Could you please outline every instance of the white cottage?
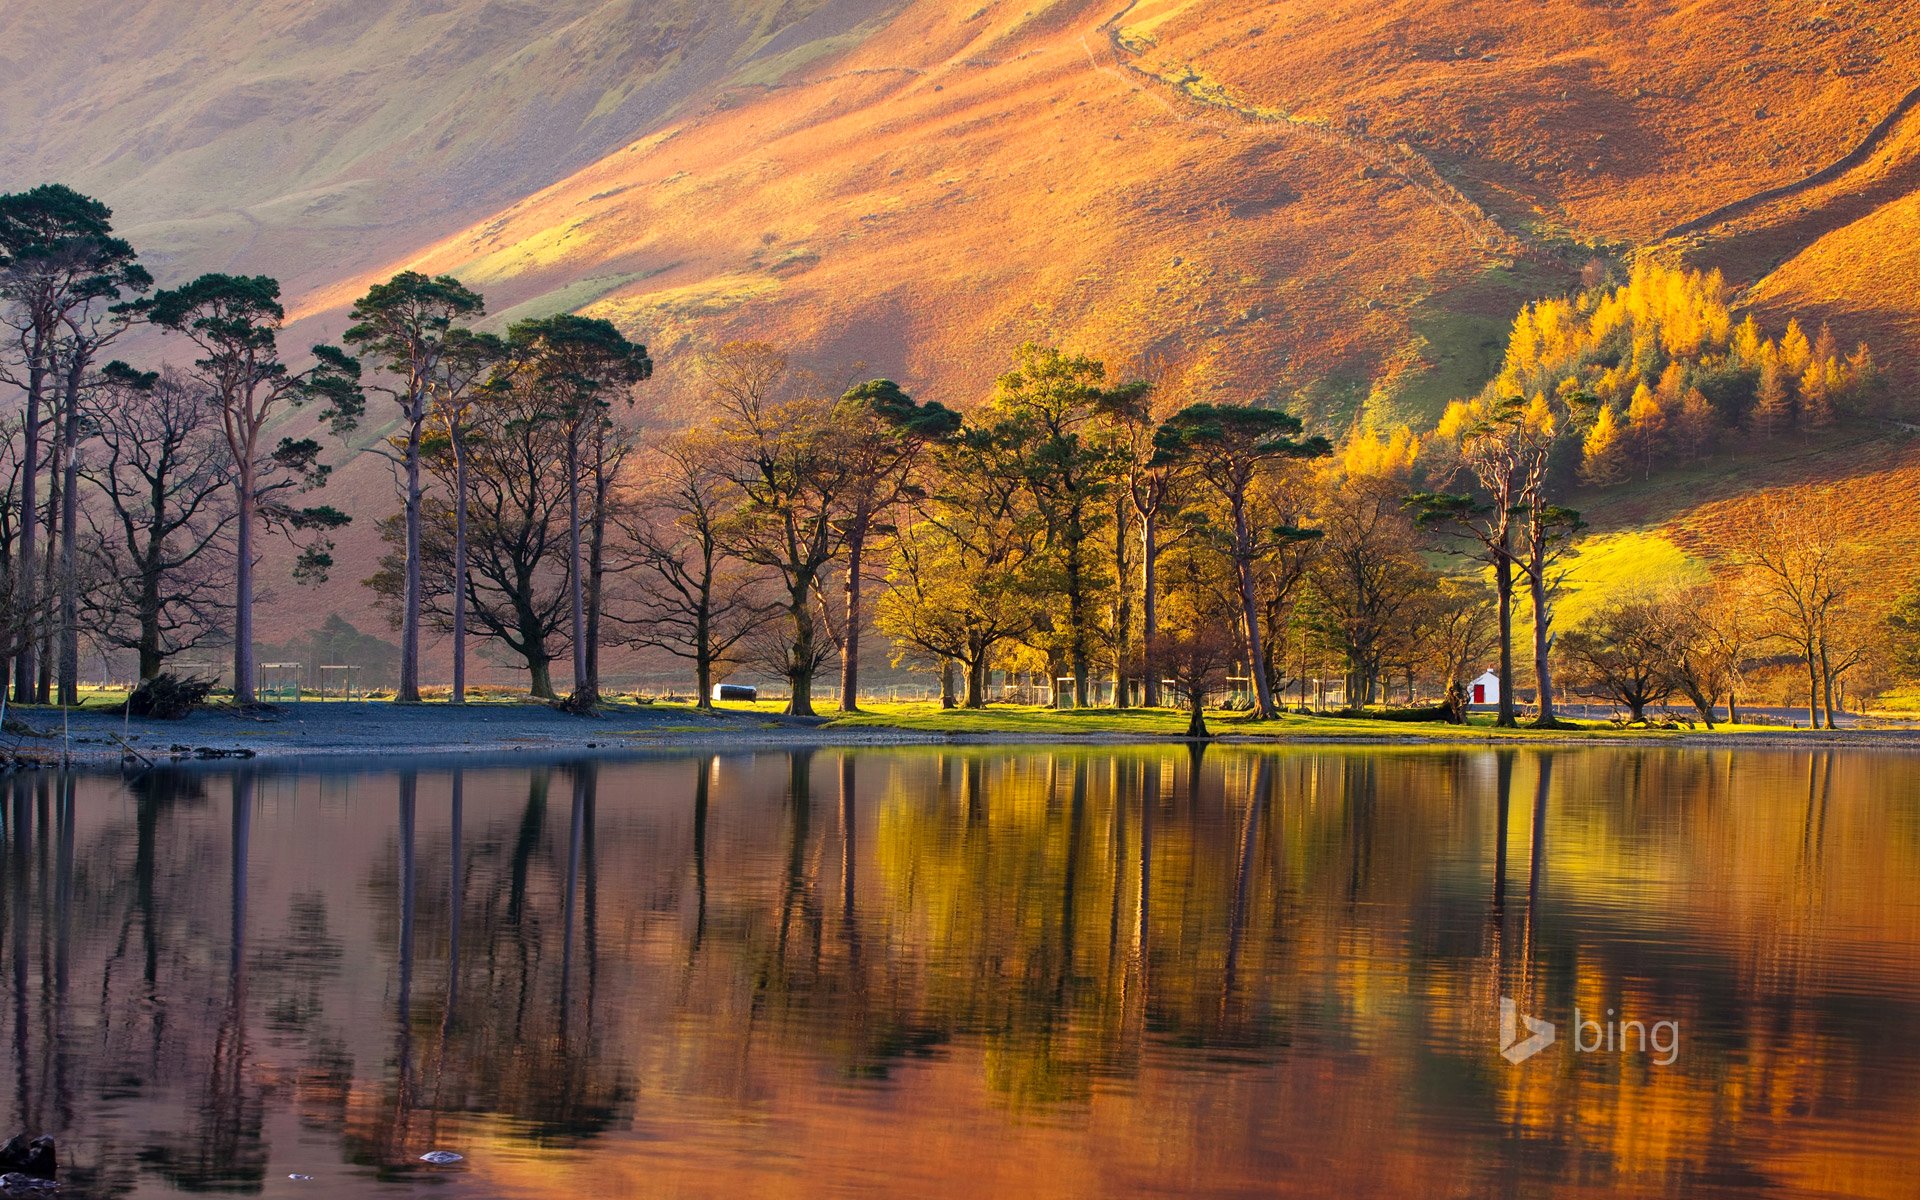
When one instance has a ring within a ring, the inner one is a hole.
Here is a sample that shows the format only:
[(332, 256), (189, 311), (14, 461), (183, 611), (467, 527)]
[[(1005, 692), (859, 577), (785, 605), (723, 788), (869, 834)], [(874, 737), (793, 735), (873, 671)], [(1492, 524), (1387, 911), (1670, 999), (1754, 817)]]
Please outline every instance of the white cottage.
[(1497, 705), (1500, 701), (1500, 679), (1495, 671), (1489, 670), (1469, 683), (1467, 690), (1469, 703), (1473, 705)]

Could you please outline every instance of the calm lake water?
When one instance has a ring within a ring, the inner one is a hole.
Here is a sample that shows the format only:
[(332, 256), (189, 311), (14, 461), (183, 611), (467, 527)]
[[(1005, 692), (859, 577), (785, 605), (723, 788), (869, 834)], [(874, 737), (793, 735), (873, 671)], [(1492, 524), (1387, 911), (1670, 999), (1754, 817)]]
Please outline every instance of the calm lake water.
[[(265, 768), (14, 779), (0, 784), (1, 1131), (44, 1130), (59, 1137), (69, 1197), (222, 1193), (282, 1196), (595, 1197), (690, 1195), (1920, 1196), (1920, 757), (1884, 752), (1545, 750), (1205, 750), (862, 750), (396, 772)], [(1554, 1022), (1557, 1040), (1516, 1065), (1501, 1055), (1501, 998), (1517, 1016)], [(451, 1167), (420, 1162), (433, 1149), (465, 1156)]]

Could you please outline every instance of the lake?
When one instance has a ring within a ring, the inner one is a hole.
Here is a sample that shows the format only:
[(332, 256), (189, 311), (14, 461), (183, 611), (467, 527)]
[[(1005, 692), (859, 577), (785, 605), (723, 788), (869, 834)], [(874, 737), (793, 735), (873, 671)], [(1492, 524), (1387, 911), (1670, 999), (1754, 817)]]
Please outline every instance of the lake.
[(821, 750), (407, 770), (277, 766), (0, 780), (1, 1137), (23, 1129), (59, 1138), (65, 1196), (538, 1197), (681, 1195), (1920, 1196), (1920, 756), (1868, 750), (1215, 748)]

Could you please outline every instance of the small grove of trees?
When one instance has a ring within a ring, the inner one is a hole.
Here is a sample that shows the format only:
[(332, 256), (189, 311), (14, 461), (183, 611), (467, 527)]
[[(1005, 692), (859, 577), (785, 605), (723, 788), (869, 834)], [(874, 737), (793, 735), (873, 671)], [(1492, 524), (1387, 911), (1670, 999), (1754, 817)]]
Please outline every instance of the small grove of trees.
[(1872, 408), (1880, 394), (1880, 373), (1867, 346), (1845, 351), (1824, 325), (1810, 338), (1796, 319), (1769, 337), (1752, 316), (1737, 318), (1721, 275), (1678, 269), (1643, 258), (1617, 285), (1598, 284), (1574, 296), (1538, 301), (1516, 316), (1501, 372), (1491, 387), (1493, 395), (1586, 395), (1596, 405), (1593, 421), (1582, 429), (1578, 446), (1579, 471), (1586, 480), (1603, 485), (1644, 476), (1663, 462), (1693, 460), (1734, 431), (1765, 440), (1791, 429), (1818, 430), (1848, 414)]
[(1723, 708), (1728, 721), (1739, 721), (1741, 693), (1756, 670), (1783, 668), (1800, 675), (1809, 727), (1833, 729), (1848, 679), (1874, 672), (1911, 677), (1920, 661), (1911, 632), (1920, 602), (1912, 593), (1886, 604), (1869, 584), (1869, 560), (1828, 498), (1800, 488), (1764, 495), (1741, 507), (1713, 551), (1714, 579), (1695, 583), (1648, 587), (1610, 598), (1560, 641), (1560, 657), (1575, 690), (1619, 702), (1639, 721), (1648, 707), (1683, 699), (1711, 726)]
[[(318, 580), (330, 564), (328, 534), (347, 521), (336, 509), (300, 503), (329, 473), (316, 440), (268, 434), (291, 409), (313, 402), (326, 420), (345, 428), (357, 414), (357, 363), (338, 351), (318, 350), (303, 367), (285, 362), (277, 341), (284, 315), (273, 279), (212, 274), (158, 292), (129, 244), (113, 235), (108, 207), (63, 186), (51, 184), (0, 197), (0, 374), (20, 395), (19, 416), (7, 425), (5, 492), (0, 497), (0, 573), (5, 585), (0, 631), (15, 701), (76, 702), (81, 639), (133, 654), (142, 678), (152, 678), (174, 654), (223, 636), (233, 644), (236, 697), (253, 698), (254, 578), (262, 534), (281, 530), (297, 544), (296, 578)], [(148, 372), (108, 358), (109, 350), (140, 324), (170, 335), (161, 346), (191, 345), (191, 363)]]

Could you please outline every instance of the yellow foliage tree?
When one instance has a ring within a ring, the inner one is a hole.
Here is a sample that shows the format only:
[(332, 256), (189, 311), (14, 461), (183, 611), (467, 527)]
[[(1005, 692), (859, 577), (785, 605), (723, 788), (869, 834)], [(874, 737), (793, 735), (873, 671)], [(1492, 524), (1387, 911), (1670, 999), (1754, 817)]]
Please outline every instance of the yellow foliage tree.
[(1644, 474), (1650, 473), (1653, 459), (1659, 448), (1666, 428), (1666, 415), (1660, 400), (1643, 382), (1637, 388), (1627, 409), (1627, 426), (1635, 457), (1639, 460)]
[(1618, 481), (1623, 473), (1622, 430), (1612, 407), (1603, 405), (1598, 411), (1594, 424), (1588, 431), (1583, 442), (1582, 476), (1589, 482), (1602, 485)]

